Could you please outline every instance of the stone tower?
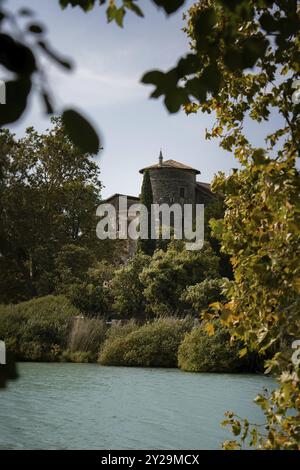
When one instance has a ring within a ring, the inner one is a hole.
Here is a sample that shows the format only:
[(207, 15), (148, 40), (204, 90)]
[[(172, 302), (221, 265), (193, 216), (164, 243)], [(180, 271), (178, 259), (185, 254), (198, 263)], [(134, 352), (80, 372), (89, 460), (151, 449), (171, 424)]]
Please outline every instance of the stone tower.
[(152, 186), (153, 196), (153, 203), (160, 204), (166, 203), (170, 205), (174, 203), (187, 204), (194, 204), (197, 198), (196, 195), (198, 183), (196, 181), (196, 175), (201, 173), (200, 171), (179, 162), (172, 160), (163, 160), (162, 150), (160, 151), (158, 163), (140, 170), (140, 173), (143, 174), (145, 170), (149, 171)]
[[(149, 171), (153, 195), (153, 203), (161, 205), (165, 203), (171, 206), (175, 203), (184, 204), (207, 204), (212, 200), (214, 196), (208, 183), (197, 181), (196, 178), (200, 171), (184, 164), (171, 159), (167, 160), (163, 160), (162, 152), (160, 151), (158, 163), (145, 168), (141, 169), (139, 173), (143, 174), (145, 170)], [(120, 214), (119, 200), (120, 196), (126, 196), (128, 209), (134, 204), (138, 204), (140, 201), (139, 197), (127, 195), (123, 195), (116, 193), (103, 202), (112, 204), (115, 208), (118, 218)], [(132, 256), (136, 250), (137, 241), (128, 239), (128, 246), (127, 255)], [(170, 216), (170, 225), (173, 219)], [(128, 219), (128, 224), (133, 219)]]

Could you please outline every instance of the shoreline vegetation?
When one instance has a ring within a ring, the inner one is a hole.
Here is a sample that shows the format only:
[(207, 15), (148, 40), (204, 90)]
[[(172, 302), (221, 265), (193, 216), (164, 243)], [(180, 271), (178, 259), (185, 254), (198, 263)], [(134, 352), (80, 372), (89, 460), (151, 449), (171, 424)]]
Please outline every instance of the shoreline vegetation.
[(83, 316), (77, 308), (73, 306), (67, 298), (61, 295), (43, 297), (13, 305), (0, 305), (1, 322), (0, 327), (0, 336), (4, 338), (7, 347), (19, 361), (94, 363), (98, 362), (103, 365), (112, 366), (157, 367), (177, 367), (185, 371), (198, 372), (261, 372), (262, 365), (257, 356), (248, 354), (247, 357), (239, 358), (239, 344), (231, 345), (228, 333), (215, 321), (215, 335), (209, 336), (205, 328), (205, 322), (201, 323), (191, 316), (154, 318), (141, 321), (134, 319), (109, 322), (104, 319)]

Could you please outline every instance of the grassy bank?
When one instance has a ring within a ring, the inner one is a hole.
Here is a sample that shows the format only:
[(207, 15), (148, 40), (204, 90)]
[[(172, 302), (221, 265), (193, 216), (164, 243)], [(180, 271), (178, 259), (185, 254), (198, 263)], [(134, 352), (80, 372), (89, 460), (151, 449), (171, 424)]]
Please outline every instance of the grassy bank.
[(14, 354), (17, 359), (23, 361), (38, 361), (99, 362), (104, 365), (146, 367), (179, 367), (183, 370), (197, 372), (205, 371), (220, 372), (254, 371), (259, 368), (257, 361), (247, 357), (240, 359), (239, 354), (240, 345), (231, 345), (227, 332), (216, 323), (216, 335), (209, 337), (203, 325), (195, 326), (195, 321), (192, 317), (180, 318), (172, 317), (158, 318), (142, 323), (132, 320), (125, 322), (108, 325), (105, 320), (85, 317), (63, 296), (47, 296), (14, 305), (0, 305), (0, 336), (6, 343), (7, 350)]

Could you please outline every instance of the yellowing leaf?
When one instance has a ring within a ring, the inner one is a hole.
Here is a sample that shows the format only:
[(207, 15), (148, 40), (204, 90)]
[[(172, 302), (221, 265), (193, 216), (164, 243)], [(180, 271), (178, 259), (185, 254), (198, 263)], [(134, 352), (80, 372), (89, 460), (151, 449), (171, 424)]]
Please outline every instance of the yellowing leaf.
[(300, 293), (300, 278), (296, 278), (293, 283), (294, 286), (299, 293)]
[(244, 357), (247, 353), (248, 351), (247, 347), (244, 348), (239, 351), (239, 356), (240, 358)]
[(205, 331), (207, 332), (208, 336), (213, 336), (215, 333), (215, 329), (213, 324), (211, 323), (207, 323), (205, 326)]
[(214, 310), (218, 311), (221, 310), (222, 306), (223, 305), (219, 302), (216, 302), (212, 303), (208, 306), (210, 307)]

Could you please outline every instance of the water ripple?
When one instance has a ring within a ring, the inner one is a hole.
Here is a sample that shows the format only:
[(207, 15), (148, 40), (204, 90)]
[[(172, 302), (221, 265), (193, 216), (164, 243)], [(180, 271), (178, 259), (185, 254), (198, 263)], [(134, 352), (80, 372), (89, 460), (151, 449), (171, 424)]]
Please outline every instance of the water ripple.
[(259, 410), (251, 401), (266, 385), (272, 387), (274, 381), (263, 376), (253, 375), (211, 374), (198, 374), (184, 373), (174, 369), (150, 369), (102, 367), (96, 364), (58, 364), (24, 363), (19, 365), (20, 379), (9, 386), (9, 390), (0, 393), (0, 449), (202, 449), (215, 449), (220, 447), (220, 441), (230, 437), (219, 425), (226, 410), (232, 409), (244, 417), (250, 417), (252, 421), (260, 422), (262, 417)]

